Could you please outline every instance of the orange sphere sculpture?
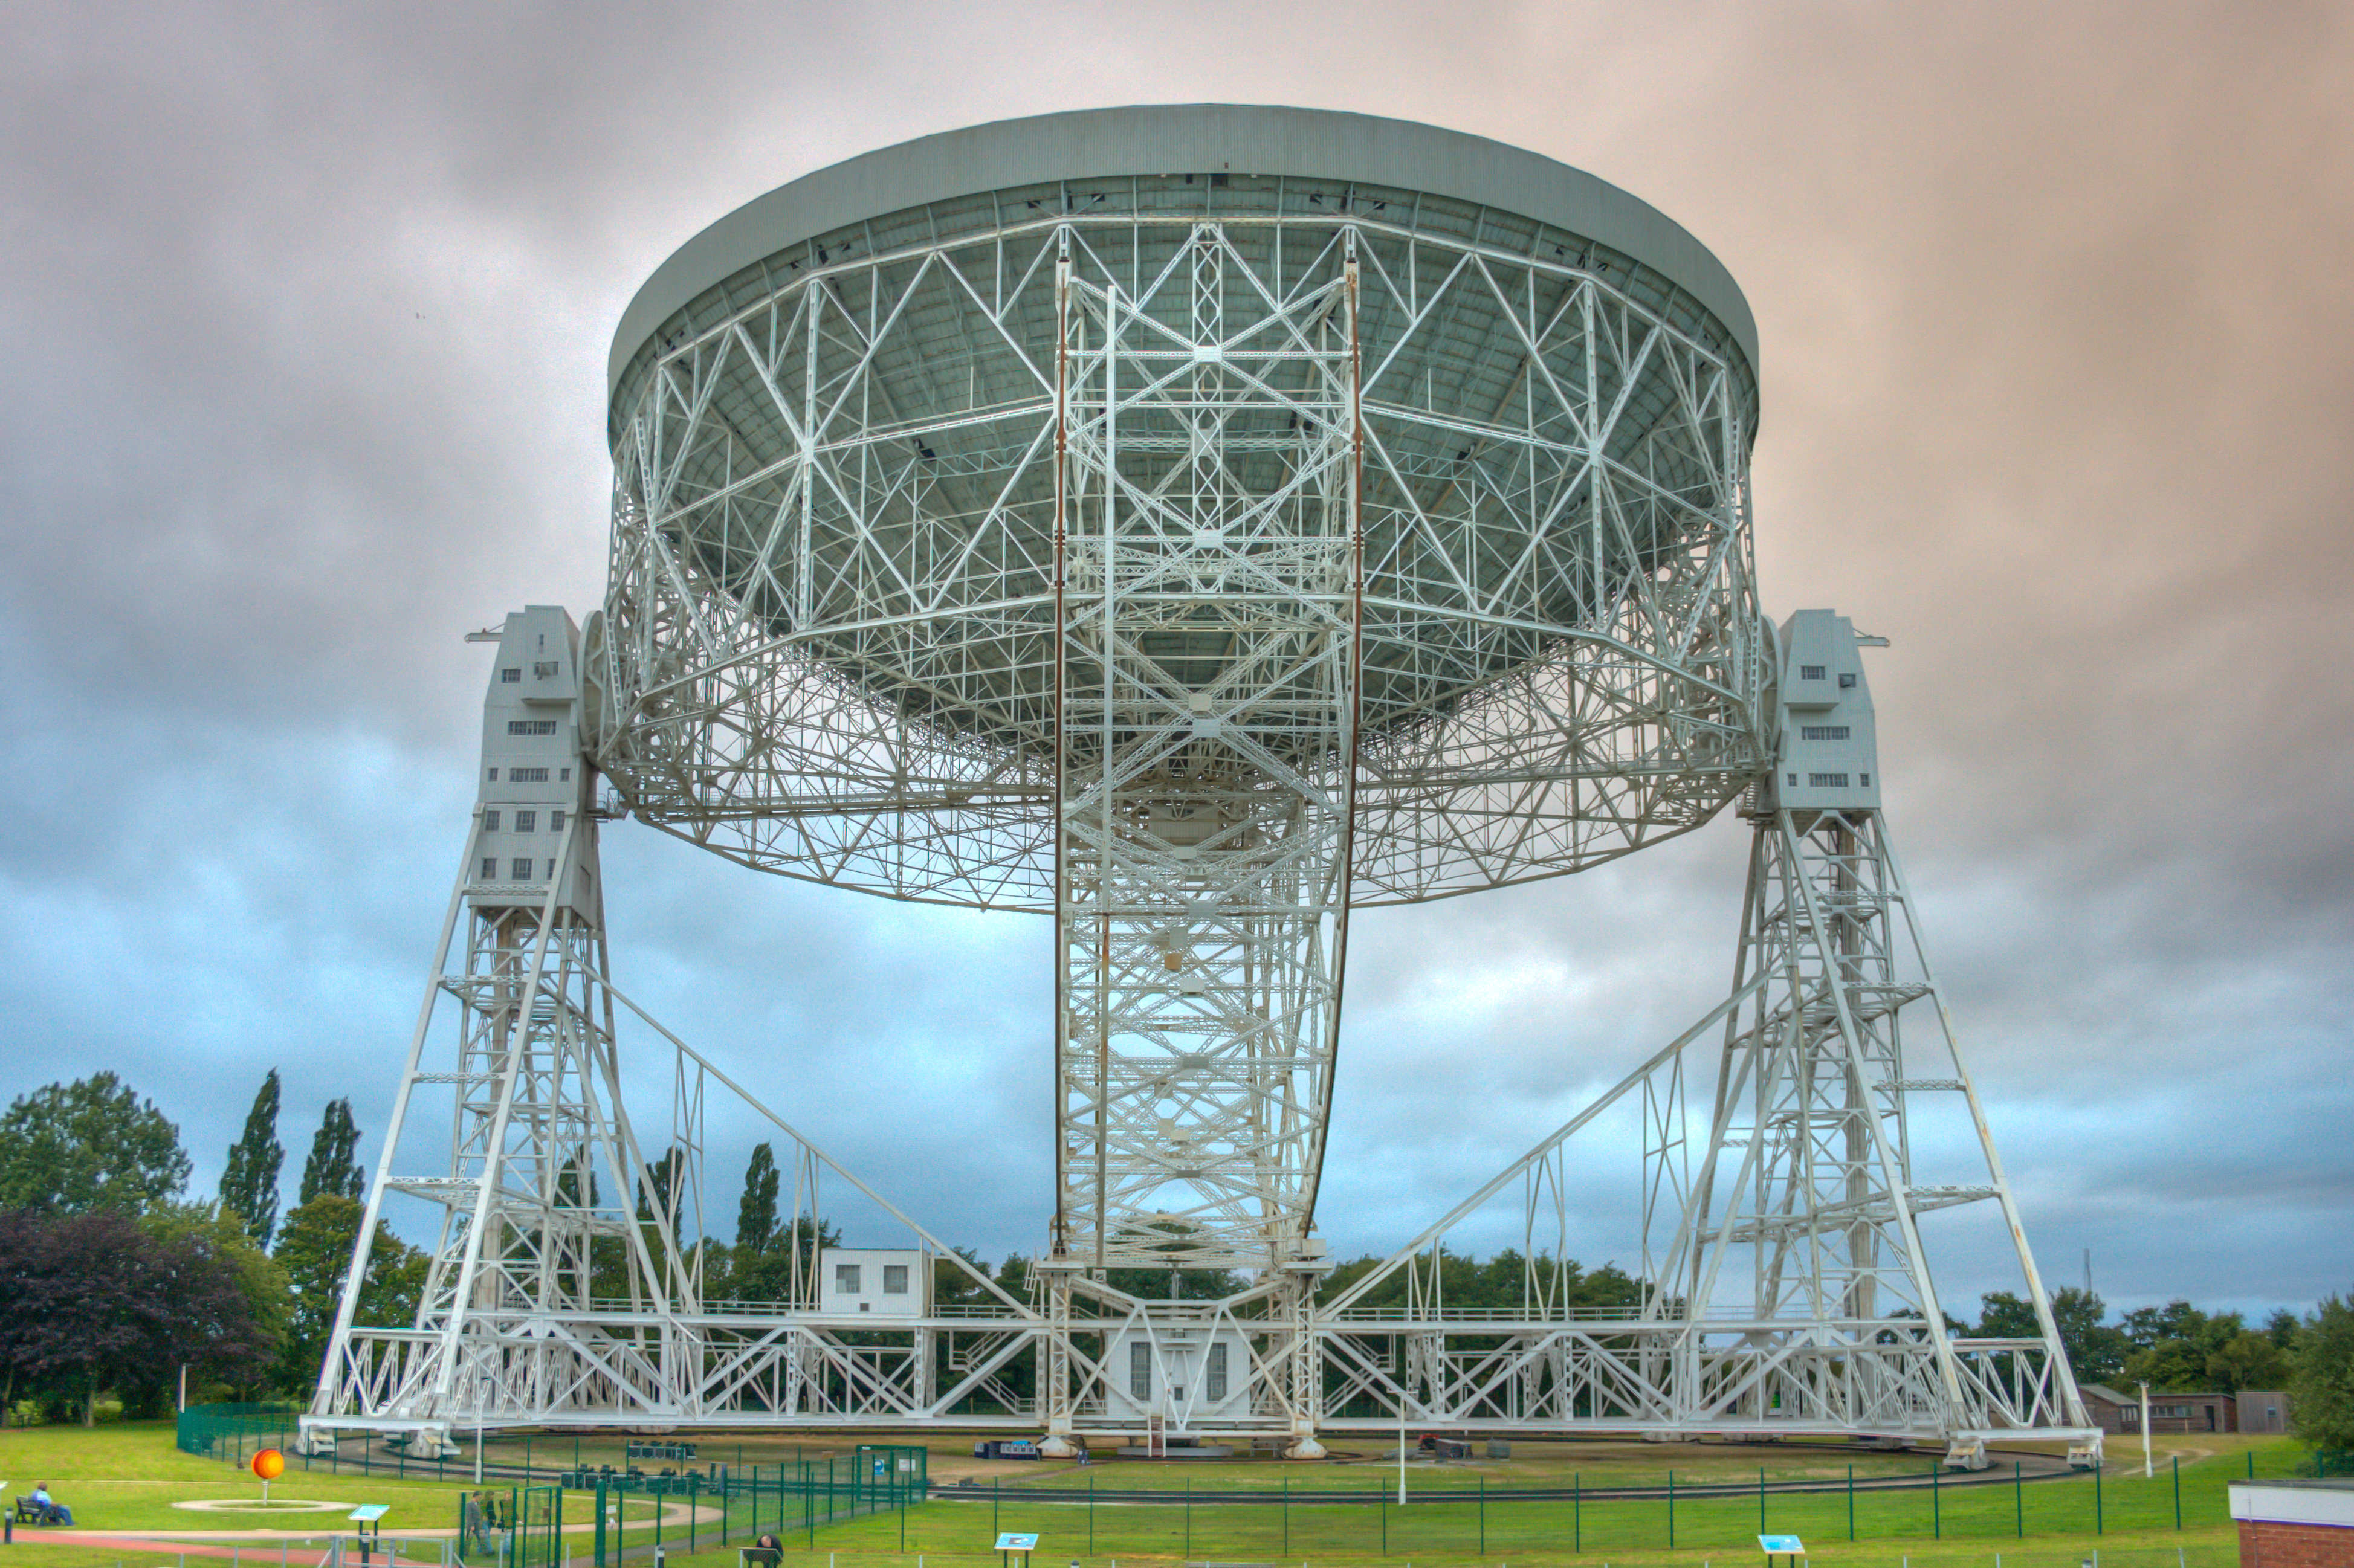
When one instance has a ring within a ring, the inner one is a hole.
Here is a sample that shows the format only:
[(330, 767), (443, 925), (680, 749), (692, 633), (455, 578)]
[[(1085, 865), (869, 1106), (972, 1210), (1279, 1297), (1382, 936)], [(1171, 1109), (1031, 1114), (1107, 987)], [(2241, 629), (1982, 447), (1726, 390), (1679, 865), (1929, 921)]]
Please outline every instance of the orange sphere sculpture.
[(250, 1461), (250, 1468), (257, 1477), (266, 1482), (281, 1475), (285, 1468), (285, 1457), (280, 1450), (273, 1448), (264, 1448), (255, 1453)]

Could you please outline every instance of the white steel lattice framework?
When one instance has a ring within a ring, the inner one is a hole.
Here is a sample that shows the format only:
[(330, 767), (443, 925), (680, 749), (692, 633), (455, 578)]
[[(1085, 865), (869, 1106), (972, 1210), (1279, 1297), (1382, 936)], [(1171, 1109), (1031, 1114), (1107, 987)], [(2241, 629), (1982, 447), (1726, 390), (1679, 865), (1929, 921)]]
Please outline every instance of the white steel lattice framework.
[[(889, 150), (776, 192), (700, 237), (656, 275), (617, 340), (611, 425), (616, 470), (611, 576), (584, 635), (558, 749), (579, 761), (570, 821), (593, 847), (599, 771), (620, 809), (749, 865), (899, 897), (1037, 911), (1057, 930), (1055, 1190), (1032, 1298), (931, 1314), (890, 1339), (831, 1321), (797, 1275), (791, 1300), (755, 1311), (703, 1303), (688, 1247), (700, 1086), (713, 1067), (678, 1044), (681, 1169), (637, 1221), (599, 1207), (590, 1163), (626, 1193), (643, 1167), (614, 1088), (600, 902), (493, 916), (463, 874), (477, 935), (459, 970), (467, 1045), (452, 1171), (405, 1189), (451, 1201), (434, 1291), (413, 1326), (340, 1327), (313, 1419), (447, 1431), (486, 1400), (506, 1420), (967, 1418), (1044, 1428), (1268, 1429), (1315, 1453), (1315, 1433), (1414, 1419), (1472, 1426), (1881, 1431), (1956, 1442), (2001, 1428), (2089, 1435), (2023, 1238), (2017, 1243), (2043, 1334), (1999, 1344), (1948, 1335), (1917, 1216), (1984, 1199), (2021, 1234), (1940, 1002), (1941, 1076), (1908, 1076), (1896, 1010), (1932, 994), (1872, 789), (1870, 717), (1850, 630), (1820, 611), (1777, 633), (1758, 610), (1747, 528), (1755, 348), (1737, 289), (1682, 231), (1623, 193), (1511, 149), (1354, 116), (1229, 109), (1119, 110), (960, 132), (952, 173), (931, 143)], [(1705, 822), (1745, 792), (1757, 843), (1735, 986), (1725, 1005), (1376, 1274), (1320, 1301), (1315, 1230), (1351, 911), (1573, 872)], [(1561, 1284), (1564, 1139), (1625, 1097), (1645, 1108), (1640, 1308), (1581, 1316)], [(1526, 1298), (1466, 1319), (1440, 1298), (1445, 1235), (1477, 1202), (1517, 1188), (1529, 1226)], [(1907, 1141), (1919, 1096), (1960, 1097), (1983, 1158), (1972, 1181), (1924, 1184)], [(1239, 1271), (1248, 1288), (1214, 1303), (1144, 1300), (1112, 1272), (1145, 1266)], [(514, 1263), (603, 1238), (627, 1301)], [(579, 931), (577, 1006), (518, 933)], [(1704, 1029), (1724, 1029), (1705, 1118), (1683, 1098), (1682, 1061)], [(796, 1137), (806, 1213), (831, 1167)]]

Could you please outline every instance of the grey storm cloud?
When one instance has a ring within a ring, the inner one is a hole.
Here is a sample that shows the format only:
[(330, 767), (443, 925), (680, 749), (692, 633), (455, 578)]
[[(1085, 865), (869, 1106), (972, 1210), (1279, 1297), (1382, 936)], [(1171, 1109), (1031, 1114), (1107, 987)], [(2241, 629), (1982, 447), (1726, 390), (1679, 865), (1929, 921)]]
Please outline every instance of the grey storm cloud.
[[(110, 1067), (164, 1102), (209, 1182), (264, 1070), (285, 1069), (290, 1144), (337, 1094), (380, 1130), (462, 832), (482, 666), (459, 635), (527, 602), (594, 605), (604, 567), (603, 356), (621, 305), (668, 250), (720, 213), (787, 179), (869, 147), (1006, 114), (1138, 101), (1293, 101), (1422, 119), (1534, 148), (1624, 185), (1678, 218), (1725, 260), (1758, 313), (1765, 375), (1755, 492), (1761, 579), (1772, 612), (1832, 604), (1893, 644), (1872, 655), (1893, 826), (2035, 1237), (2063, 1280), (2084, 1246), (2110, 1298), (2298, 1304), (2354, 1282), (2348, 1053), (2354, 928), (2354, 648), (2346, 450), (2353, 428), (2354, 20), (2338, 5), (1196, 5), (1129, 13), (1080, 6), (20, 5), (0, 72), (0, 734), (13, 807), (0, 833), (0, 980), (13, 1048), (5, 1092)], [(946, 1236), (998, 1252), (1038, 1242), (1048, 1180), (1047, 939), (1039, 922), (912, 907), (756, 876), (640, 828), (605, 842), (620, 984)], [(1579, 878), (1361, 919), (1324, 1219), (1345, 1251), (1397, 1243), (1712, 1004), (1729, 971), (1744, 846), (1733, 821)], [(1632, 1150), (1622, 1130), (1580, 1157), (1596, 1205), (1576, 1230), (1590, 1261), (1628, 1257)], [(735, 1114), (715, 1128), (718, 1166), (740, 1160), (760, 1124)], [(730, 1167), (711, 1196), (723, 1232), (735, 1202)]]

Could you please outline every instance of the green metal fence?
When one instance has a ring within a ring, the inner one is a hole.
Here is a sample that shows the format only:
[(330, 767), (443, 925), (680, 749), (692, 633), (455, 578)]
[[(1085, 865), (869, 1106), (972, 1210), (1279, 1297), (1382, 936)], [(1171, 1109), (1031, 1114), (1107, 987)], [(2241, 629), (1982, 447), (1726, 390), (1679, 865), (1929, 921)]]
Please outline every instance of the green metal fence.
[(457, 1503), (455, 1559), (470, 1568), (559, 1568), (565, 1559), (562, 1533), (566, 1519), (565, 1489), (552, 1485), (475, 1489), (463, 1493)]
[(179, 1414), (177, 1421), (177, 1446), (181, 1451), (243, 1465), (258, 1450), (275, 1446), (289, 1454), (291, 1463), (302, 1407), (290, 1404), (259, 1403), (251, 1404), (217, 1404), (189, 1407)]

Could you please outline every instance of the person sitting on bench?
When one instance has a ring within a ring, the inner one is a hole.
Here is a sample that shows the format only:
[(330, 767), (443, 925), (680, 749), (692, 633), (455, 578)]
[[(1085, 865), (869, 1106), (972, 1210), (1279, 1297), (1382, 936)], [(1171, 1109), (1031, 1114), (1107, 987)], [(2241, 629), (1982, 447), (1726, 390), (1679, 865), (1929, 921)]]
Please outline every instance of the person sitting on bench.
[(44, 1482), (37, 1485), (29, 1499), (40, 1514), (40, 1522), (44, 1524), (71, 1526), (73, 1520), (69, 1508), (53, 1499)]

